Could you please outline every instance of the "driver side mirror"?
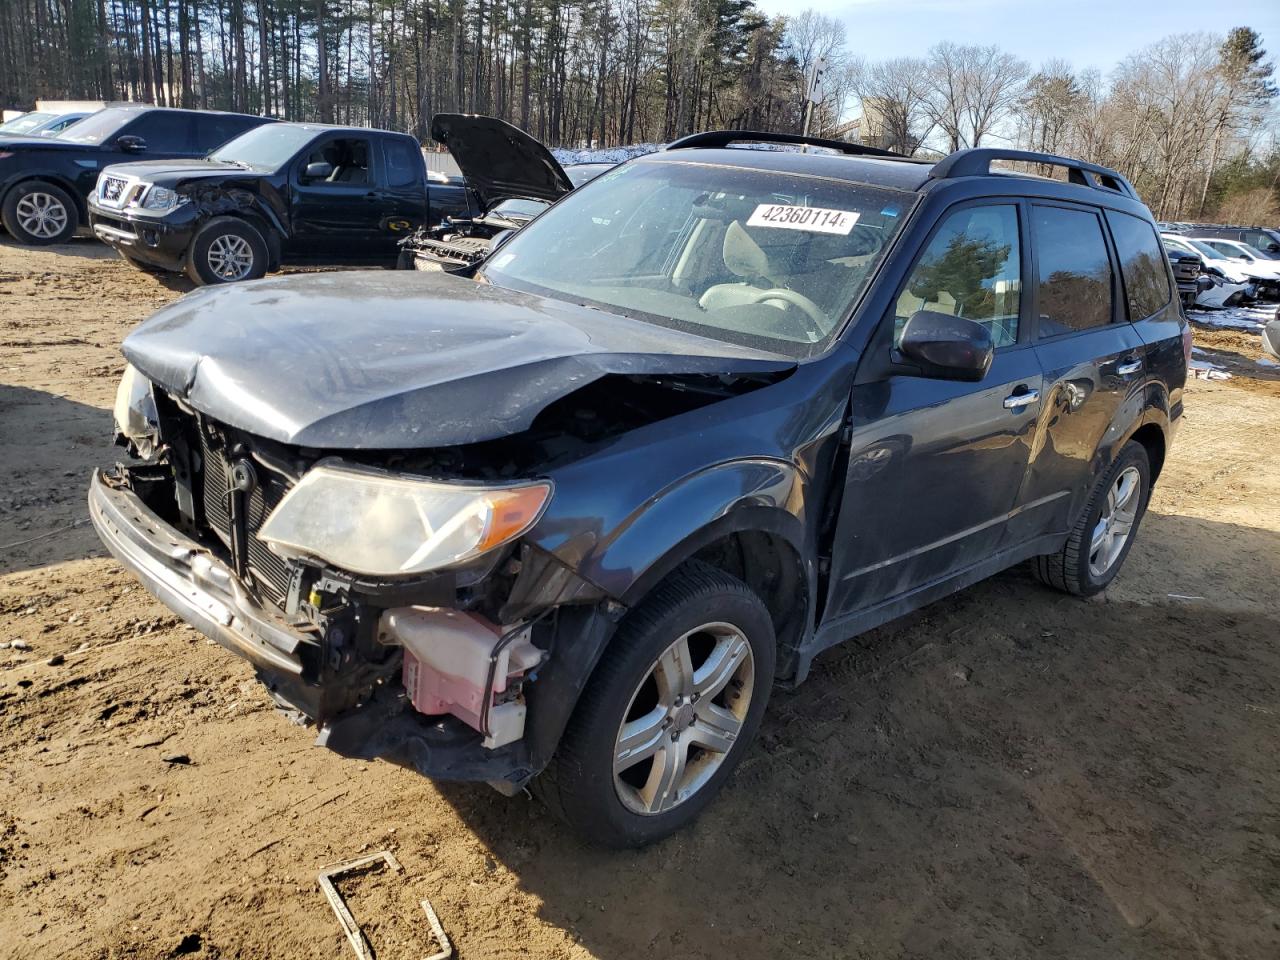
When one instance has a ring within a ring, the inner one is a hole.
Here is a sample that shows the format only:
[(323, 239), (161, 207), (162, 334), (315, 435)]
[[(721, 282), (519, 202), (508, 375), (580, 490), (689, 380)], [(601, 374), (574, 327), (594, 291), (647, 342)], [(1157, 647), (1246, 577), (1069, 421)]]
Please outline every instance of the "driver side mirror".
[(983, 325), (967, 319), (935, 311), (921, 310), (913, 314), (905, 323), (897, 349), (905, 359), (921, 368), (921, 376), (938, 379), (977, 382), (985, 377), (993, 360), (994, 346), (990, 330)]
[(116, 143), (117, 148), (123, 152), (128, 153), (141, 153), (146, 152), (147, 148), (146, 141), (141, 137), (129, 135), (124, 135), (117, 138)]
[(313, 162), (306, 165), (303, 176), (305, 180), (309, 181), (318, 180), (324, 180), (331, 176), (334, 171), (334, 167), (330, 164), (326, 162)]

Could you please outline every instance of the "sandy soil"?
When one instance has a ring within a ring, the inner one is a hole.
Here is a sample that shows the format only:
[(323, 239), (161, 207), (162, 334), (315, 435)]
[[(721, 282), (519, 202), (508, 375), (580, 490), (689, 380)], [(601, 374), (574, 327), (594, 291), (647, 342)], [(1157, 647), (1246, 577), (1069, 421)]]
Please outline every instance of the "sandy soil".
[(90, 466), (113, 457), (107, 443), (120, 340), (130, 326), (179, 293), (87, 242), (33, 252), (0, 240), (0, 924), (0, 958), (343, 957), (348, 949), (314, 879), (326, 863), (389, 847), (406, 872), (352, 879), (345, 886), (385, 960), (429, 953), (417, 899), (430, 897), (463, 958), (856, 957), (1273, 958), (1280, 954), (1280, 618), (1275, 609), (1280, 573), (1280, 384), (1253, 376), (1257, 349), (1240, 333), (1197, 329), (1200, 346), (1240, 356), (1234, 380), (1193, 384), (1186, 421), (1126, 570), (1108, 594), (1090, 603), (1059, 596), (1016, 569), (825, 655), (799, 691), (777, 694), (761, 738), (725, 795), (694, 829), (648, 851), (616, 855), (583, 848), (528, 797), (506, 800), (486, 788), (437, 785), (389, 765), (348, 762), (311, 745), (311, 734), (278, 717), (244, 665), (176, 621), (103, 554), (86, 522), (83, 493)]

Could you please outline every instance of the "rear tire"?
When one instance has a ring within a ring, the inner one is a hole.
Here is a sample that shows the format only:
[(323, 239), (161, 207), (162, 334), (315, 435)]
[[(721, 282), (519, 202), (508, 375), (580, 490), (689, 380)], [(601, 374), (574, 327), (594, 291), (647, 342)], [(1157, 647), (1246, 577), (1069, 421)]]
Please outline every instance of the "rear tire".
[(693, 821), (714, 798), (747, 751), (763, 717), (774, 676), (776, 644), (772, 622), (763, 602), (741, 581), (710, 565), (691, 561), (658, 585), (623, 621), (581, 697), (551, 763), (533, 785), (551, 811), (591, 842), (616, 848), (637, 847), (662, 839)]
[(1061, 550), (1034, 558), (1033, 570), (1038, 579), (1047, 585), (1076, 596), (1091, 596), (1105, 589), (1116, 577), (1131, 548), (1147, 506), (1151, 490), (1149, 458), (1145, 447), (1131, 440), (1121, 450), (1116, 459), (1097, 481), (1081, 514)]
[(269, 253), (267, 244), (261, 233), (249, 223), (233, 217), (216, 217), (199, 229), (190, 246), (186, 268), (187, 276), (198, 285), (209, 285), (231, 283), (261, 278), (266, 273), (269, 263)]
[(64, 242), (73, 236), (79, 224), (78, 210), (71, 196), (60, 187), (42, 180), (30, 180), (19, 184), (9, 191), (0, 207), (0, 216), (5, 228), (18, 242), (29, 245), (48, 245)]

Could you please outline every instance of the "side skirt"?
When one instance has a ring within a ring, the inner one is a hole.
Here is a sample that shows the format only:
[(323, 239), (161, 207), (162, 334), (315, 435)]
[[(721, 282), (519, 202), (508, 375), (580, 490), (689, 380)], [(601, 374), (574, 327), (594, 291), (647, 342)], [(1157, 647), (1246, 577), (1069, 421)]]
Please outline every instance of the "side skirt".
[(823, 624), (798, 652), (797, 670), (791, 684), (798, 684), (804, 680), (816, 655), (829, 648), (965, 588), (1026, 560), (1061, 548), (1066, 533), (1044, 535), (1002, 551), (957, 572), (924, 584), (910, 591)]

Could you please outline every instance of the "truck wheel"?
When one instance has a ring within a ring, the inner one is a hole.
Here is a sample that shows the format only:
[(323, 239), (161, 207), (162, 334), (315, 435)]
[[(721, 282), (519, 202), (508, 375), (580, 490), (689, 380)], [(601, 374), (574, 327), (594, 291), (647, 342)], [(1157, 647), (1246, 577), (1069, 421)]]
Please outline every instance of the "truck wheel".
[(79, 216), (74, 202), (68, 193), (60, 187), (46, 181), (30, 180), (19, 184), (8, 192), (0, 209), (0, 216), (6, 229), (18, 242), (31, 245), (47, 245), (66, 241), (73, 235), (79, 225)]
[(761, 721), (773, 681), (777, 645), (770, 615), (761, 600), (741, 581), (709, 565), (693, 562), (678, 569), (627, 615), (583, 693), (550, 765), (534, 783), (539, 794), (557, 815), (592, 842), (619, 848), (640, 846), (664, 838), (694, 820), (712, 800), (747, 751)]
[(1060, 551), (1038, 557), (1033, 562), (1033, 569), (1038, 579), (1047, 585), (1076, 596), (1091, 596), (1105, 589), (1117, 575), (1130, 549), (1147, 506), (1150, 493), (1150, 467), (1147, 452), (1141, 444), (1130, 440), (1122, 449), (1111, 467), (1099, 478), (1080, 517)]
[(189, 278), (198, 285), (211, 285), (258, 279), (265, 275), (268, 265), (268, 250), (266, 242), (259, 231), (245, 221), (230, 217), (218, 217), (208, 222), (197, 233), (190, 246), (186, 271)]

